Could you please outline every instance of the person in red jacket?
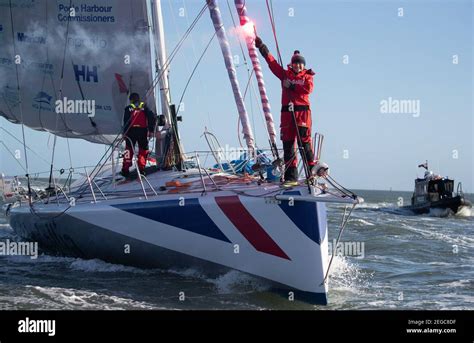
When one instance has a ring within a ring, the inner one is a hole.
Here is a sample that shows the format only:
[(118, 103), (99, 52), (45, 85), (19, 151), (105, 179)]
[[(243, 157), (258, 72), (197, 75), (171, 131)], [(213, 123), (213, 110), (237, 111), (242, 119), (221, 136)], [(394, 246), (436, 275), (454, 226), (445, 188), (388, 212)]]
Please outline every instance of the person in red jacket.
[(285, 173), (284, 178), (286, 182), (292, 183), (296, 182), (298, 177), (297, 166), (297, 158), (295, 148), (295, 141), (298, 145), (298, 140), (297, 133), (299, 133), (303, 150), (310, 174), (311, 174), (315, 164), (312, 145), (311, 132), (312, 123), (309, 97), (313, 90), (313, 76), (316, 74), (310, 69), (305, 69), (306, 62), (304, 57), (296, 50), (286, 70), (279, 64), (259, 37), (256, 37), (255, 44), (258, 49), (267, 62), (272, 73), (281, 80), (282, 88), (282, 93), (281, 104), (282, 102), (280, 131), (281, 139), (283, 143), (285, 167)]
[(136, 143), (138, 143), (138, 148), (139, 148), (137, 161), (139, 172), (144, 175), (146, 160), (149, 152), (148, 141), (148, 136), (153, 136), (156, 120), (155, 115), (144, 103), (140, 101), (140, 96), (136, 93), (132, 93), (129, 98), (131, 103), (125, 108), (123, 122), (123, 134), (126, 144), (126, 149), (123, 160), (123, 164), (121, 174), (126, 177), (129, 176), (129, 169), (131, 166)]

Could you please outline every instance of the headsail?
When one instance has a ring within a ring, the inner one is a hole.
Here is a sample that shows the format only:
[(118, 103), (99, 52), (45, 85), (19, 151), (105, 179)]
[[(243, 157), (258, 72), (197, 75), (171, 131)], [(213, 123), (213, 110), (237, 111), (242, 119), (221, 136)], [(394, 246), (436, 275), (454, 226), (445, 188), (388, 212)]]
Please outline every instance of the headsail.
[[(109, 143), (121, 131), (123, 110), (128, 100), (128, 92), (133, 91), (144, 95), (152, 82), (149, 29), (146, 0), (125, 0), (112, 2), (105, 0), (66, 0), (50, 1), (0, 0), (0, 96), (0, 115), (12, 122), (24, 124), (32, 129), (48, 131), (59, 136), (78, 138), (100, 143)], [(88, 113), (70, 102), (63, 102), (63, 108), (58, 108), (56, 100), (94, 100), (95, 115)], [(155, 110), (155, 100), (152, 93), (146, 100), (149, 107)], [(21, 101), (17, 90), (16, 68), (18, 72)]]

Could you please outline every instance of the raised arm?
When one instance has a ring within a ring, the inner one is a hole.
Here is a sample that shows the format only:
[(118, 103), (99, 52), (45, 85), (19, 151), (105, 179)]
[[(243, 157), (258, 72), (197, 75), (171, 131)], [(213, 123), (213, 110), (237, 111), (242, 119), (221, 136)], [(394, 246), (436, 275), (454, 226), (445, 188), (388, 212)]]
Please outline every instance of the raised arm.
[(274, 57), (269, 51), (268, 47), (264, 44), (260, 38), (261, 37), (256, 37), (255, 41), (255, 45), (259, 50), (260, 52), (267, 62), (272, 73), (282, 81), (285, 77), (285, 72), (283, 67), (278, 63)]

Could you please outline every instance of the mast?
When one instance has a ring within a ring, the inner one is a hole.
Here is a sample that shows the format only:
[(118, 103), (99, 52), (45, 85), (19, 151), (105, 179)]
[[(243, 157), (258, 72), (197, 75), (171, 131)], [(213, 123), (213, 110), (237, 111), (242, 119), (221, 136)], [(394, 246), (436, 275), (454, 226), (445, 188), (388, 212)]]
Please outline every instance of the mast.
[(180, 170), (183, 168), (184, 155), (183, 154), (184, 149), (181, 144), (177, 124), (178, 119), (174, 105), (171, 104), (169, 85), (169, 63), (167, 59), (161, 2), (161, 0), (153, 0), (154, 19), (153, 24), (153, 37), (155, 42), (156, 60), (156, 70), (158, 75), (160, 75), (159, 81), (160, 89), (161, 108), (165, 121), (163, 129), (156, 132), (155, 150), (157, 158), (161, 160), (160, 165), (165, 168), (176, 167)]
[(160, 92), (162, 114), (165, 116), (166, 122), (165, 128), (168, 129), (171, 124), (171, 115), (169, 107), (171, 103), (168, 78), (169, 70), (169, 65), (165, 66), (166, 58), (166, 48), (164, 38), (164, 32), (163, 19), (161, 7), (161, 0), (154, 0), (154, 4), (153, 8), (154, 12), (154, 23), (153, 27), (154, 35), (153, 34), (156, 50), (157, 73), (162, 76), (159, 78)]
[(240, 89), (230, 47), (223, 24), (219, 8), (216, 0), (206, 0), (209, 8), (211, 18), (214, 25), (226, 66), (233, 91), (234, 96), (238, 110), (239, 116), (242, 126), (243, 134), (246, 141), (247, 147), (251, 156), (254, 156), (255, 148), (255, 143), (250, 123), (243, 98)]
[[(247, 32), (245, 35), (246, 44), (248, 49), (249, 56), (252, 62), (252, 64), (257, 81), (263, 110), (265, 118), (267, 129), (269, 135), (272, 151), (275, 157), (278, 158), (278, 152), (276, 142), (276, 136), (274, 123), (270, 105), (267, 95), (262, 71), (260, 63), (254, 42), (255, 42), (255, 27), (250, 27), (252, 33)], [(241, 26), (253, 26), (253, 23), (249, 19), (247, 15), (247, 10), (245, 4), (245, 0), (234, 0)]]

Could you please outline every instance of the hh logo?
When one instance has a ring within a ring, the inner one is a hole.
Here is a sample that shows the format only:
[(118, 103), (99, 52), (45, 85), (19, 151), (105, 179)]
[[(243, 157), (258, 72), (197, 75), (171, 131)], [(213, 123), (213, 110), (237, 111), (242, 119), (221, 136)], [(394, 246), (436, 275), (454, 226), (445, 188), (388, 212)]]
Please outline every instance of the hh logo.
[(98, 67), (96, 66), (77, 65), (73, 65), (74, 69), (75, 77), (76, 81), (91, 82), (98, 83)]

